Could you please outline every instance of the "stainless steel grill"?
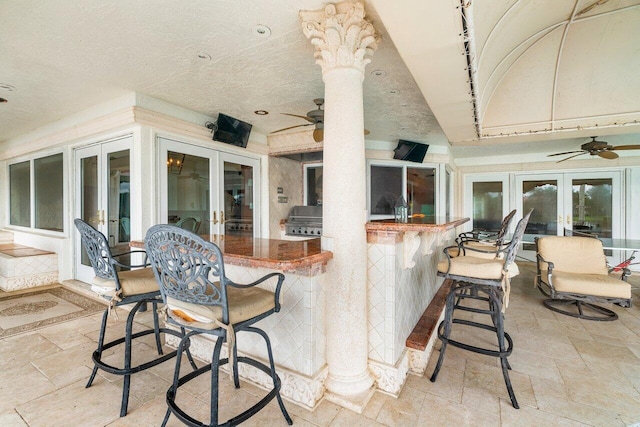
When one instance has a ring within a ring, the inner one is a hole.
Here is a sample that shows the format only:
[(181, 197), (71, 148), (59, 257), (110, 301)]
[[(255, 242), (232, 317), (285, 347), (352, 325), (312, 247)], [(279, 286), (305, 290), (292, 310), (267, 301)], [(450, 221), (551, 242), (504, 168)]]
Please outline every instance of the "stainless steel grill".
[(285, 234), (299, 236), (320, 237), (322, 234), (322, 206), (294, 206), (291, 210), (285, 226)]

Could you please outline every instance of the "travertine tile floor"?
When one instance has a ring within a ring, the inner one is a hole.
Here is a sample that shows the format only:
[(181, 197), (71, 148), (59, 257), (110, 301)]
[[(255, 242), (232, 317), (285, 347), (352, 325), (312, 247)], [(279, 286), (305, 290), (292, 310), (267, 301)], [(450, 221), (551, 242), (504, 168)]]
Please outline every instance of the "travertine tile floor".
[[(533, 265), (521, 264), (522, 274), (513, 281), (511, 300), (506, 316), (506, 328), (514, 340), (511, 377), (521, 410), (514, 410), (509, 402), (497, 360), (450, 347), (438, 380), (433, 384), (429, 380), (437, 354), (435, 350), (424, 378), (410, 375), (398, 399), (377, 392), (361, 415), (323, 401), (313, 413), (290, 403), (286, 404), (296, 426), (441, 426), (445, 425), (528, 426), (570, 425), (627, 426), (640, 422), (640, 274), (633, 278), (636, 305), (629, 310), (614, 306), (621, 319), (614, 322), (590, 322), (555, 314), (542, 306), (543, 296), (533, 288)], [(0, 426), (159, 426), (165, 412), (164, 394), (169, 384), (173, 368), (172, 361), (133, 376), (129, 415), (118, 418), (122, 379), (101, 372), (90, 389), (83, 388), (90, 373), (90, 358), (98, 334), (99, 314), (0, 340)], [(244, 382), (239, 392), (231, 387), (227, 376), (221, 377), (224, 400), (222, 417), (229, 416), (263, 391)], [(208, 393), (203, 378), (192, 382), (181, 396), (202, 414), (207, 413)], [(256, 426), (286, 426), (276, 403), (272, 402), (260, 413), (245, 424)], [(134, 351), (141, 357), (154, 350), (146, 343), (139, 343)], [(173, 417), (169, 425), (180, 425)], [(111, 323), (123, 323), (112, 318)]]

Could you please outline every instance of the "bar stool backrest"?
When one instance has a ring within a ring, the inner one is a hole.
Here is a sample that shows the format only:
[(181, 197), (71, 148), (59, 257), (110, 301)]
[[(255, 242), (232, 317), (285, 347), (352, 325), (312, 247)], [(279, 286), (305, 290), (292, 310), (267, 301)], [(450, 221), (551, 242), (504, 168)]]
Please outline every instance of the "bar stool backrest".
[(81, 236), (81, 240), (93, 268), (95, 275), (103, 279), (110, 280), (115, 280), (119, 289), (119, 281), (115, 267), (116, 263), (113, 257), (106, 237), (92, 226), (79, 218), (75, 218), (74, 223)]
[(501, 224), (501, 226), (496, 237), (496, 247), (502, 246), (505, 236), (509, 228), (511, 222), (517, 211), (514, 209), (506, 216), (504, 218)]
[(518, 223), (515, 230), (513, 237), (509, 244), (507, 248), (505, 259), (505, 267), (514, 262), (521, 242), (527, 225), (531, 215), (534, 209), (531, 209)]
[(154, 225), (148, 231), (145, 238), (145, 245), (148, 256), (154, 269), (163, 299), (165, 303), (168, 296), (184, 302), (210, 306), (219, 306), (222, 310), (222, 320), (226, 325), (229, 321), (228, 304), (226, 289), (228, 280), (224, 273), (223, 257), (219, 248), (213, 243), (204, 240), (190, 231), (171, 225)]

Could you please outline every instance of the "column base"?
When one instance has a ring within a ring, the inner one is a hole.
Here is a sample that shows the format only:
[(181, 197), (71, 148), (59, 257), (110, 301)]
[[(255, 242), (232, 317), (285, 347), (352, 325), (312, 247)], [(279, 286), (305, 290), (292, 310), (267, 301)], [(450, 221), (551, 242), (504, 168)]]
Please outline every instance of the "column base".
[(345, 408), (355, 412), (361, 414), (376, 391), (376, 387), (372, 385), (369, 389), (357, 394), (348, 396), (340, 395), (327, 391), (325, 392), (324, 399)]

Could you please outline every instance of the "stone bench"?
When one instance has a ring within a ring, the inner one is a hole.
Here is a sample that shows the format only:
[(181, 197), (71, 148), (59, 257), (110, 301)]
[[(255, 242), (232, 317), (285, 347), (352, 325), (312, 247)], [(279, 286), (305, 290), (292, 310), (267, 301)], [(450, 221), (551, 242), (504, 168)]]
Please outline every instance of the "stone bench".
[(46, 285), (54, 284), (58, 282), (58, 262), (56, 253), (42, 250), (5, 241), (4, 243), (0, 243), (0, 289), (6, 292)]

